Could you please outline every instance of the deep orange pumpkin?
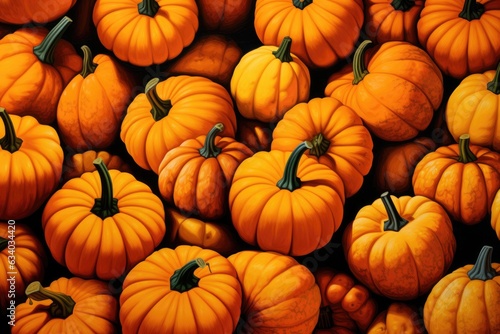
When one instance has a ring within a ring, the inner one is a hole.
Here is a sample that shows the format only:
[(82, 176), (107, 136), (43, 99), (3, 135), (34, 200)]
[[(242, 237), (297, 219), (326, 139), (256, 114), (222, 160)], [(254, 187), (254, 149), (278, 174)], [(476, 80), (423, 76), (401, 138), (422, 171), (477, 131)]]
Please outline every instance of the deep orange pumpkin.
[(243, 27), (247, 22), (247, 20), (250, 16), (253, 6), (253, 0), (223, 0), (219, 1), (205, 0), (198, 0), (197, 3), (200, 13), (200, 20), (205, 29), (209, 31), (215, 31), (223, 33), (233, 33)]
[(41, 2), (36, 0), (2, 0), (0, 4), (1, 9), (0, 14), (0, 22), (14, 24), (18, 25), (30, 23), (34, 23), (45, 24), (60, 18), (67, 13), (70, 8), (74, 6), (77, 1), (75, 0), (69, 0), (45, 1)]

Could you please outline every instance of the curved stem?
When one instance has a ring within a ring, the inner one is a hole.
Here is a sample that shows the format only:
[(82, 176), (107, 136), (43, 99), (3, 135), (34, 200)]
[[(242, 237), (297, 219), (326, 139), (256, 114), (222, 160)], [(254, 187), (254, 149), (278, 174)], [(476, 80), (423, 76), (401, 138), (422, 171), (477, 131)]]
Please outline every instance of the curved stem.
[(94, 205), (90, 211), (102, 219), (112, 216), (119, 212), (118, 205), (118, 200), (113, 197), (113, 187), (111, 177), (107, 168), (102, 158), (98, 158), (93, 161), (94, 165), (99, 174), (101, 182), (101, 186), (102, 190), (100, 198), (96, 198)]
[(485, 11), (484, 7), (485, 6), (480, 3), (479, 3), (475, 0), (465, 0), (464, 6), (459, 16), (460, 17), (469, 21), (471, 21), (475, 19), (479, 19)]
[(320, 308), (320, 312), (318, 320), (316, 327), (317, 330), (324, 330), (333, 328), (334, 325), (332, 316), (333, 314), (332, 310), (331, 310), (330, 306), (324, 306)]
[(23, 142), (23, 140), (17, 137), (12, 121), (9, 115), (4, 108), (0, 107), (0, 118), (3, 122), (5, 130), (5, 136), (0, 139), (0, 147), (4, 150), (9, 151), (11, 154), (19, 150)]
[(499, 95), (500, 93), (500, 61), (497, 67), (495, 75), (492, 81), (487, 84), (487, 89), (493, 93), (497, 95)]
[(289, 36), (285, 36), (287, 37), (284, 37), (279, 47), (276, 51), (273, 51), (272, 54), (282, 62), (290, 62), (294, 61), (290, 53), (291, 46), (292, 40)]
[(154, 17), (157, 13), (160, 7), (156, 0), (143, 0), (137, 5), (139, 14), (146, 15), (152, 17)]
[(497, 276), (497, 272), (495, 270), (492, 266), (492, 256), (493, 248), (490, 246), (483, 246), (477, 259), (473, 267), (467, 274), (471, 280), (482, 280), (484, 281), (492, 279)]
[(330, 142), (320, 133), (313, 137), (311, 141), (312, 147), (310, 150), (310, 154), (315, 156), (319, 158), (319, 157), (327, 152), (330, 144)]
[(53, 64), (54, 58), (55, 49), (59, 40), (63, 37), (62, 36), (72, 22), (72, 20), (66, 16), (65, 16), (55, 25), (40, 44), (34, 47), (33, 52), (38, 58), (42, 62), (49, 64)]
[(0, 238), (0, 252), (7, 248), (8, 246), (8, 242), (9, 240), (5, 238), (1, 237)]
[(313, 0), (292, 0), (294, 6), (297, 8), (302, 10), (303, 9), (307, 6), (313, 2)]
[(405, 12), (411, 9), (415, 4), (415, 0), (392, 0), (391, 4), (395, 10), (397, 10)]
[(53, 302), (50, 306), (50, 313), (52, 317), (65, 319), (72, 314), (75, 305), (75, 301), (69, 296), (60, 292), (55, 292), (42, 287), (41, 282), (35, 281), (28, 285), (25, 291), (27, 297), (30, 301), (30, 304), (32, 304), (32, 300), (41, 301), (50, 299)]
[(353, 85), (356, 85), (363, 80), (364, 77), (369, 73), (366, 65), (364, 59), (365, 54), (366, 50), (373, 42), (369, 40), (364, 40), (359, 46), (356, 50), (354, 55), (353, 62), (353, 72), (354, 74)]
[(176, 270), (173, 274), (170, 279), (170, 289), (174, 291), (183, 292), (189, 291), (193, 288), (197, 287), (200, 279), (194, 275), (195, 270), (199, 268), (203, 268), (207, 265), (211, 273), (210, 265), (200, 258), (187, 262), (182, 268)]
[(464, 134), (459, 137), (459, 143), (458, 141), (459, 149), (459, 154), (458, 161), (464, 163), (472, 162), (478, 159), (470, 149), (470, 138), (469, 134)]
[(145, 92), (146, 96), (152, 107), (151, 113), (155, 121), (158, 121), (162, 119), (167, 116), (169, 112), (172, 107), (171, 101), (169, 99), (165, 100), (161, 99), (158, 94), (156, 88), (157, 84), (161, 81), (157, 78), (152, 78), (147, 84), (145, 88)]
[(93, 62), (93, 58), (91, 50), (88, 46), (85, 45), (81, 47), (82, 50), (84, 55), (83, 60), (81, 75), (85, 79), (89, 74), (94, 73), (98, 65)]
[(392, 230), (396, 232), (402, 229), (409, 221), (401, 217), (394, 204), (388, 192), (385, 192), (381, 195), (381, 199), (387, 212), (388, 216), (388, 220), (384, 222), (384, 231)]
[(284, 174), (282, 178), (277, 182), (277, 186), (281, 189), (286, 189), (290, 191), (300, 188), (301, 184), (301, 180), (297, 176), (297, 172), (299, 163), (302, 156), (305, 151), (312, 148), (312, 144), (308, 141), (305, 141), (300, 144), (293, 150), (286, 163), (284, 170)]
[(215, 141), (217, 134), (218, 134), (224, 130), (224, 126), (222, 123), (218, 123), (210, 130), (205, 139), (204, 145), (203, 147), (199, 149), (200, 155), (206, 158), (217, 157), (215, 156), (219, 155), (222, 150), (222, 149), (216, 146)]

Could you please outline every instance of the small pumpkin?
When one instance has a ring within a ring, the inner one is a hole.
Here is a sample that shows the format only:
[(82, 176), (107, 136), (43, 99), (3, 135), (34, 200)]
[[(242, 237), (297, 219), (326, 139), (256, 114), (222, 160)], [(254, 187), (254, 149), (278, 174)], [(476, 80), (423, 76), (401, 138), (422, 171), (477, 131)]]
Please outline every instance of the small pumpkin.
[(414, 308), (407, 304), (398, 302), (394, 302), (389, 305), (387, 309), (381, 312), (375, 319), (366, 332), (368, 334), (397, 334), (404, 333), (411, 334), (424, 333), (425, 331), (422, 318)]
[(271, 149), (272, 136), (273, 128), (272, 124), (247, 119), (238, 115), (237, 116), (238, 130), (236, 134), (236, 139), (240, 142), (244, 144), (251, 149), (254, 153), (260, 151), (270, 151)]
[(220, 1), (202, 0), (198, 0), (197, 3), (200, 13), (200, 22), (207, 31), (215, 31), (223, 33), (232, 33), (239, 30), (244, 26), (251, 14), (253, 5), (253, 1), (249, 0), (226, 0)]
[(82, 278), (97, 278), (107, 280), (119, 277), (152, 253), (162, 240), (166, 232), (164, 207), (161, 201), (146, 184), (136, 180), (131, 174), (114, 170), (108, 170), (100, 157), (93, 162), (97, 170), (91, 173), (85, 173), (78, 178), (71, 179), (48, 200), (41, 217), (45, 240), (54, 259), (60, 264), (66, 266), (71, 273)]
[(490, 211), (495, 194), (500, 187), (500, 153), (495, 152), (477, 145), (470, 145), (470, 137), (467, 133), (459, 137), (459, 143), (440, 147), (435, 151), (428, 154), (417, 164), (412, 179), (413, 190), (416, 195), (425, 196), (441, 204), (453, 219), (468, 225), (479, 223)]
[(290, 52), (292, 41), (291, 37), (285, 36), (278, 48), (271, 45), (264, 45), (245, 54), (235, 67), (230, 84), (231, 94), (235, 101), (238, 111), (243, 117), (264, 122), (275, 122), (283, 117), (286, 112), (297, 103), (306, 101), (309, 97), (310, 89), (310, 74), (306, 65), (296, 56)]
[(146, 86), (145, 93), (138, 94), (129, 106), (121, 127), (120, 138), (125, 144), (127, 150), (137, 164), (144, 169), (151, 170), (158, 175), (158, 168), (166, 153), (186, 140), (207, 134), (215, 123), (221, 123), (225, 126), (222, 135), (234, 138), (236, 131), (236, 117), (231, 97), (224, 87), (204, 77), (183, 75), (170, 77), (162, 82), (157, 78), (151, 79)]
[(429, 292), (448, 270), (453, 259), (456, 247), (456, 242), (453, 232), (452, 224), (445, 210), (437, 203), (423, 196), (405, 196), (399, 197), (391, 196), (386, 192), (370, 205), (365, 206), (359, 210), (354, 219), (345, 229), (342, 242), (345, 254), (350, 270), (359, 281), (375, 293), (396, 300), (410, 300)]
[(90, 150), (83, 152), (74, 154), (66, 160), (63, 166), (63, 174), (62, 178), (64, 183), (70, 179), (79, 177), (86, 172), (92, 172), (96, 170), (95, 166), (93, 163), (96, 158), (101, 158), (107, 169), (116, 169), (122, 172), (131, 172), (129, 165), (124, 162), (119, 156), (111, 154), (105, 151), (99, 151)]
[(76, 277), (68, 278), (62, 277), (51, 282), (48, 287), (44, 287), (37, 280), (29, 284), (26, 289), (27, 302), (17, 305), (15, 326), (11, 327), (11, 334), (37, 333), (41, 334), (58, 333), (63, 334), (80, 333), (85, 334), (96, 333), (109, 334), (117, 332), (118, 322), (118, 301), (112, 294), (107, 283), (97, 280), (87, 280)]
[(120, 299), (120, 320), (124, 334), (140, 333), (189, 333), (210, 334), (214, 333), (231, 334), (236, 327), (241, 312), (242, 296), (242, 291), (235, 268), (227, 259), (214, 251), (194, 246), (188, 246), (182, 245), (174, 249), (164, 248), (156, 251), (132, 269), (125, 278)]
[(491, 208), (491, 213), (490, 222), (492, 227), (495, 231), (498, 238), (500, 241), (500, 189), (495, 195)]
[(2, 0), (1, 5), (2, 9), (0, 13), (0, 22), (19, 25), (34, 23), (45, 24), (60, 18), (67, 13), (69, 9), (73, 7), (77, 1), (75, 0), (66, 0), (46, 2), (41, 2), (34, 0), (24, 0), (20, 1), (12, 0)]
[(457, 334), (480, 333), (500, 333), (500, 314), (498, 310), (500, 302), (500, 263), (492, 263), (492, 246), (483, 246), (474, 265), (469, 264), (457, 269), (440, 280), (434, 287), (427, 298), (424, 307), (424, 321), (426, 329), (430, 334), (452, 332)]

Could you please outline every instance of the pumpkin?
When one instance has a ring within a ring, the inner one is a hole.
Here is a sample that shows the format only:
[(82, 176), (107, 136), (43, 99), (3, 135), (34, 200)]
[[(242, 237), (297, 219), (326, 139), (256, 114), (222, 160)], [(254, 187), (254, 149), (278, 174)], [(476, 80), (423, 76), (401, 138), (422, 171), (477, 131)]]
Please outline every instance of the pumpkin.
[(426, 0), (417, 25), (418, 36), (420, 43), (444, 73), (452, 77), (461, 79), (470, 74), (483, 72), (494, 68), (500, 58), (500, 0), (464, 0), (460, 1), (440, 0)]
[(490, 211), (493, 199), (500, 186), (500, 154), (477, 145), (470, 145), (470, 137), (467, 133), (459, 137), (459, 143), (440, 147), (435, 151), (428, 154), (416, 165), (412, 179), (413, 190), (416, 195), (422, 195), (434, 200), (442, 205), (453, 219), (468, 225), (479, 223)]
[(144, 169), (151, 170), (158, 175), (158, 168), (166, 153), (173, 148), (179, 146), (183, 141), (207, 134), (214, 124), (221, 122), (224, 126), (224, 130), (221, 135), (234, 138), (236, 130), (236, 118), (230, 94), (221, 86), (206, 78), (197, 76), (173, 76), (161, 82), (156, 78), (151, 79), (146, 86), (145, 93), (138, 94), (129, 106), (121, 127), (120, 138), (125, 144), (127, 150), (137, 164)]
[(496, 151), (500, 151), (500, 130), (497, 126), (498, 116), (500, 112), (500, 62), (496, 71), (492, 70), (467, 76), (455, 89), (449, 97), (446, 107), (446, 121), (451, 134), (457, 142), (459, 137), (462, 133), (468, 133), (472, 144), (490, 148)]
[(369, 334), (395, 334), (406, 333), (411, 334), (424, 333), (425, 331), (422, 319), (414, 308), (406, 304), (398, 302), (394, 302), (389, 305), (387, 309), (383, 311), (378, 315), (370, 326), (366, 333)]
[(398, 197), (392, 196), (385, 192), (370, 205), (365, 206), (358, 211), (353, 221), (345, 229), (342, 240), (344, 251), (350, 270), (359, 281), (375, 293), (396, 300), (410, 300), (429, 292), (432, 288), (447, 271), (453, 259), (456, 247), (456, 242), (453, 232), (452, 224), (445, 210), (437, 203), (423, 196), (406, 196)]
[(365, 20), (364, 31), (370, 39), (379, 44), (391, 41), (405, 41), (413, 44), (418, 45), (417, 23), (424, 5), (424, 0), (367, 0), (365, 4)]
[(236, 270), (238, 278), (242, 286), (243, 300), (240, 323), (238, 327), (238, 333), (251, 333), (255, 334), (268, 333), (312, 333), (318, 320), (321, 301), (320, 291), (313, 275), (308, 268), (298, 263), (294, 258), (273, 252), (265, 252), (245, 250), (232, 255), (228, 258)]
[(93, 163), (96, 158), (101, 158), (108, 169), (116, 169), (123, 172), (131, 172), (131, 168), (119, 156), (111, 154), (105, 151), (99, 151), (89, 150), (82, 153), (76, 153), (66, 159), (63, 168), (63, 174), (62, 178), (64, 183), (70, 179), (79, 177), (86, 172), (92, 172), (96, 170), (95, 166)]
[(2, 9), (0, 13), (0, 22), (19, 25), (33, 23), (45, 24), (60, 18), (78, 1), (74, 0), (48, 1), (42, 2), (31, 0), (16, 1), (14, 0), (2, 0), (1, 5)]
[(274, 122), (282, 118), (285, 112), (298, 103), (306, 101), (309, 97), (310, 85), (310, 74), (306, 65), (296, 56), (289, 52), (293, 41), (288, 35), (281, 42), (279, 47), (264, 45), (245, 54), (235, 67), (230, 84), (231, 94), (235, 101), (238, 111), (243, 117), (264, 122)]
[(35, 117), (41, 124), (50, 124), (55, 120), (56, 116), (57, 103), (64, 88), (75, 75), (81, 70), (82, 60), (70, 43), (60, 39), (72, 20), (64, 16), (49, 32), (44, 27), (30, 28), (22, 28), (6, 36), (0, 40), (0, 69), (3, 79), (0, 83), (0, 105), (9, 111), (9, 113), (21, 116), (30, 115)]
[(122, 275), (153, 252), (165, 235), (166, 229), (164, 220), (165, 214), (162, 202), (147, 185), (135, 179), (131, 174), (114, 170), (108, 170), (100, 157), (93, 162), (97, 170), (91, 173), (85, 173), (78, 178), (71, 179), (49, 199), (43, 211), (41, 219), (45, 240), (54, 259), (60, 264), (67, 267), (72, 274), (84, 278), (98, 278), (104, 280), (114, 279)]
[(329, 77), (324, 95), (336, 98), (346, 105), (352, 108), (363, 120), (366, 126), (378, 137), (387, 141), (402, 141), (414, 138), (430, 124), (435, 110), (439, 107), (443, 96), (443, 79), (440, 70), (423, 50), (407, 42), (395, 41), (387, 42), (368, 49), (372, 42), (367, 39), (360, 44), (355, 53), (353, 62)]
[(310, 157), (327, 166), (336, 172), (344, 182), (346, 197), (351, 197), (360, 189), (363, 183), (363, 178), (371, 169), (373, 158), (373, 142), (369, 132), (355, 112), (350, 108), (344, 105), (339, 101), (329, 97), (324, 98), (315, 98), (306, 103), (299, 103), (289, 110), (273, 131), (272, 150), (291, 151), (301, 142), (306, 140), (311, 142), (313, 146), (306, 154)]
[(9, 308), (16, 300), (19, 301), (25, 296), (24, 291), (27, 285), (34, 280), (42, 280), (44, 276), (47, 263), (46, 255), (42, 244), (33, 232), (26, 225), (20, 224), (16, 224), (14, 220), (6, 222), (0, 222), (0, 251), (1, 265), (0, 276), (1, 280), (0, 287), (0, 305), (2, 308), (2, 315), (5, 309), (9, 315), (13, 313)]
[(260, 151), (270, 151), (271, 147), (273, 127), (272, 124), (251, 120), (238, 116), (237, 118), (238, 130), (236, 134), (236, 140), (244, 144), (251, 149), (254, 153)]
[(249, 0), (225, 0), (221, 1), (199, 0), (197, 2), (200, 13), (200, 20), (203, 27), (209, 31), (215, 31), (225, 33), (232, 33), (239, 30), (244, 26), (252, 11), (253, 1)]
[(12, 334), (35, 333), (43, 334), (54, 333), (66, 334), (75, 333), (89, 334), (94, 333), (110, 334), (117, 332), (118, 318), (118, 300), (112, 295), (107, 283), (96, 280), (87, 280), (76, 277), (68, 278), (62, 277), (51, 282), (48, 287), (43, 287), (41, 283), (37, 281), (32, 282), (26, 289), (27, 301), (16, 307), (16, 319), (15, 326), (11, 327)]
[(137, 66), (148, 66), (165, 62), (178, 56), (186, 46), (192, 43), (198, 28), (198, 10), (195, 0), (184, 0), (173, 2), (166, 0), (122, 0), (118, 1), (112, 0), (97, 0), (94, 7), (93, 16), (93, 22), (96, 27), (99, 40), (105, 48), (112, 51), (117, 58)]
[(231, 334), (236, 327), (241, 312), (242, 296), (242, 291), (235, 268), (228, 260), (213, 250), (205, 249), (195, 246), (187, 246), (183, 245), (174, 249), (164, 248), (155, 252), (131, 270), (125, 278), (122, 292), (120, 296), (120, 319), (124, 334), (135, 333), (189, 333), (210, 334), (214, 333)]
[(500, 263), (492, 263), (492, 246), (483, 246), (474, 265), (469, 264), (457, 269), (440, 280), (434, 287), (425, 301), (424, 310), (424, 322), (429, 334), (451, 332), (459, 334), (474, 333), (500, 333), (500, 314), (498, 310), (500, 302)]
[(254, 26), (257, 36), (264, 45), (278, 45), (287, 35), (296, 42), (292, 45), (291, 52), (299, 57), (310, 68), (323, 68), (330, 67), (349, 55), (353, 50), (360, 33), (364, 18), (362, 0), (346, 1), (332, 0), (257, 0), (254, 17)]
[(83, 44), (88, 43), (93, 40), (97, 40), (97, 32), (95, 27), (93, 23), (93, 17), (92, 17), (95, 4), (97, 0), (78, 0), (68, 13), (68, 16), (75, 18), (75, 22), (68, 30), (68, 35), (70, 36), (70, 40), (79, 44)]
[(426, 155), (436, 149), (436, 143), (431, 139), (427, 137), (419, 137), (411, 141), (400, 144), (384, 146), (377, 155), (377, 159), (375, 164), (374, 175), (375, 185), (379, 191), (389, 191), (393, 194), (406, 194), (412, 191), (412, 176), (417, 163)]
[(495, 195), (491, 208), (491, 213), (490, 222), (492, 227), (495, 231), (498, 238), (500, 241), (500, 189)]
[(344, 212), (345, 192), (343, 182), (336, 172), (313, 159), (302, 155), (306, 150), (312, 148), (312, 144), (306, 141), (300, 144), (291, 152), (272, 150), (268, 152), (258, 152), (241, 163), (235, 172), (229, 194), (229, 206), (233, 225), (243, 241), (267, 251), (273, 251), (294, 256), (306, 255), (326, 245), (341, 224)]
[(63, 162), (63, 151), (56, 130), (50, 126), (40, 124), (34, 117), (26, 116), (9, 115), (5, 109), (0, 106), (0, 118), (4, 124), (0, 128), (0, 161), (2, 166), (0, 173), (0, 220), (21, 219), (27, 217), (39, 209), (56, 188), (61, 177)]
[(230, 82), (234, 69), (241, 58), (243, 54), (241, 49), (235, 41), (222, 35), (207, 35), (201, 37), (194, 42), (178, 57), (167, 64), (166, 72), (171, 75), (185, 75), (202, 76), (210, 79), (215, 82), (229, 88)]

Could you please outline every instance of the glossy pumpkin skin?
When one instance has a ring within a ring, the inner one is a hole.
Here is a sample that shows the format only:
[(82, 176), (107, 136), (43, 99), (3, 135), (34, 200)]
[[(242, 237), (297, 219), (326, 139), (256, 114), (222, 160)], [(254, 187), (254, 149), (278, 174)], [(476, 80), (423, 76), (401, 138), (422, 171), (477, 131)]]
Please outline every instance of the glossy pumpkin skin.
[(253, 5), (253, 1), (249, 0), (226, 0), (220, 1), (202, 0), (198, 0), (197, 3), (199, 9), (201, 25), (208, 31), (215, 31), (223, 33), (232, 33), (242, 28), (245, 24), (251, 13)]
[(257, 0), (255, 11), (254, 26), (258, 37), (263, 45), (279, 45), (285, 36), (290, 36), (294, 42), (292, 46), (291, 52), (296, 55), (310, 68), (324, 68), (329, 67), (348, 56), (353, 50), (360, 33), (364, 18), (363, 7), (363, 2), (359, 0), (350, 1), (336, 0)]
[(96, 158), (101, 158), (108, 169), (116, 169), (122, 172), (131, 172), (130, 168), (119, 156), (108, 153), (110, 152), (89, 150), (82, 153), (76, 153), (66, 160), (63, 167), (63, 174), (62, 178), (64, 183), (70, 179), (80, 177), (83, 173), (96, 171), (96, 168), (93, 162)]
[(344, 68), (330, 76), (325, 91), (326, 96), (334, 97), (353, 109), (363, 120), (366, 126), (378, 137), (387, 141), (403, 141), (416, 137), (420, 131), (425, 130), (432, 120), (434, 112), (439, 106), (443, 97), (443, 78), (439, 69), (428, 55), (421, 49), (407, 42), (392, 41), (368, 48), (371, 43), (367, 40), (362, 43), (356, 51), (353, 64), (346, 65)]
[(321, 302), (321, 293), (313, 275), (306, 267), (298, 263), (294, 258), (273, 252), (250, 251), (246, 250), (232, 255), (228, 258), (235, 268), (242, 287), (243, 296), (242, 315), (238, 328), (238, 332), (260, 334), (281, 333), (312, 333), (318, 319)]
[(366, 333), (369, 334), (398, 334), (402, 333), (409, 334), (415, 334), (424, 333), (425, 329), (422, 320), (416, 311), (408, 305), (403, 303), (394, 302), (389, 305), (388, 309), (383, 311), (378, 315), (370, 326)]
[(444, 73), (452, 77), (461, 79), (470, 74), (483, 72), (494, 68), (498, 63), (500, 56), (500, 46), (499, 42), (500, 30), (500, 0), (479, 0), (476, 5), (476, 0), (457, 1), (449, 0), (427, 0), (417, 25), (418, 35), (420, 43)]
[[(131, 270), (126, 277), (123, 283), (123, 288), (120, 298), (120, 319), (122, 326), (123, 334), (160, 332), (165, 333), (191, 333), (210, 334), (214, 333), (229, 334), (233, 333), (241, 313), (242, 295), (242, 289), (238, 280), (236, 270), (228, 260), (215, 251), (194, 246), (182, 245), (174, 249), (164, 248), (155, 252)], [(199, 259), (210, 267), (199, 268), (193, 261)], [(179, 273), (179, 269), (186, 268), (186, 264), (190, 269)], [(179, 280), (173, 280), (175, 272)], [(185, 285), (181, 290), (180, 282)]]
[(2, 0), (0, 4), (2, 10), (0, 13), (0, 22), (19, 25), (30, 23), (34, 23), (45, 24), (60, 18), (78, 1), (74, 0), (50, 1), (43, 2), (28, 0), (17, 1), (13, 0)]
[(207, 134), (215, 123), (223, 123), (224, 129), (221, 135), (234, 138), (236, 131), (236, 118), (230, 94), (221, 86), (206, 78), (197, 76), (175, 76), (158, 83), (158, 79), (151, 79), (146, 88), (146, 93), (137, 95), (128, 108), (121, 127), (120, 138), (124, 142), (128, 152), (141, 168), (154, 171), (158, 175), (158, 168), (166, 153), (186, 140)]
[(491, 213), (490, 222), (493, 229), (495, 231), (498, 238), (500, 241), (500, 189), (496, 194), (493, 201), (491, 208)]
[[(437, 203), (422, 196), (409, 196), (395, 197), (384, 193), (381, 198), (359, 210), (353, 222), (348, 225), (344, 231), (342, 244), (349, 267), (354, 276), (374, 293), (396, 300), (410, 300), (429, 292), (432, 288), (447, 271), (453, 259), (456, 247), (456, 242), (453, 233), (452, 224), (444, 209)], [(384, 201), (389, 201), (388, 206), (394, 205), (389, 214)]]
[(306, 152), (306, 155), (327, 166), (336, 172), (342, 178), (345, 187), (346, 197), (351, 197), (360, 189), (363, 183), (363, 178), (371, 168), (373, 160), (373, 142), (369, 132), (355, 112), (335, 99), (328, 97), (324, 98), (315, 98), (305, 103), (299, 103), (289, 110), (273, 131), (272, 150), (291, 151), (301, 142), (307, 140), (313, 144), (313, 148)]
[(28, 116), (21, 117), (16, 115), (8, 115), (4, 108), (0, 108), (0, 117), (3, 122), (0, 125), (0, 159), (2, 167), (0, 174), (0, 219), (7, 220), (12, 219), (16, 220), (27, 217), (36, 211), (43, 204), (56, 188), (61, 178), (63, 162), (63, 151), (56, 130), (50, 126), (40, 124), (34, 117)]
[(178, 56), (186, 46), (192, 43), (198, 28), (198, 10), (195, 0), (183, 0), (176, 2), (165, 0), (123, 0), (119, 1), (109, 0), (97, 0), (94, 7), (93, 16), (93, 22), (96, 27), (99, 39), (103, 46), (112, 52), (119, 59), (141, 67), (162, 63)]
[[(109, 289), (108, 283), (97, 280), (87, 280), (77, 277), (68, 278), (62, 277), (50, 283), (49, 287), (43, 288), (39, 282), (32, 283), (27, 289), (27, 294), (30, 298), (32, 304), (28, 301), (17, 306), (15, 326), (11, 327), (12, 334), (35, 333), (45, 334), (56, 333), (67, 334), (76, 333), (89, 334), (98, 332), (105, 334), (117, 333), (118, 315), (118, 302)], [(55, 305), (55, 312), (51, 312), (51, 304)], [(54, 300), (47, 299), (47, 296), (56, 296)]]
[(412, 180), (414, 194), (425, 196), (441, 204), (447, 211), (451, 218), (465, 224), (478, 224), (489, 212), (495, 195), (500, 186), (500, 154), (483, 147), (469, 144), (469, 136), (465, 135), (463, 139), (459, 139), (459, 143), (440, 147), (435, 151), (428, 154), (416, 165)]
[(238, 130), (236, 134), (236, 140), (244, 144), (248, 147), (255, 153), (259, 151), (270, 151), (271, 147), (272, 139), (273, 126), (268, 123), (261, 122), (244, 118), (240, 116), (237, 118)]
[[(59, 39), (72, 21), (65, 16), (49, 33), (44, 27), (30, 28), (22, 28), (6, 36), (0, 40), (0, 71), (3, 77), (0, 83), (0, 106), (4, 107), (11, 114), (22, 116), (29, 115), (34, 116), (41, 124), (50, 124), (55, 120), (56, 116), (57, 103), (64, 88), (69, 82), (82, 68), (82, 60), (70, 43)], [(40, 49), (40, 45), (48, 48), (44, 50)]]

